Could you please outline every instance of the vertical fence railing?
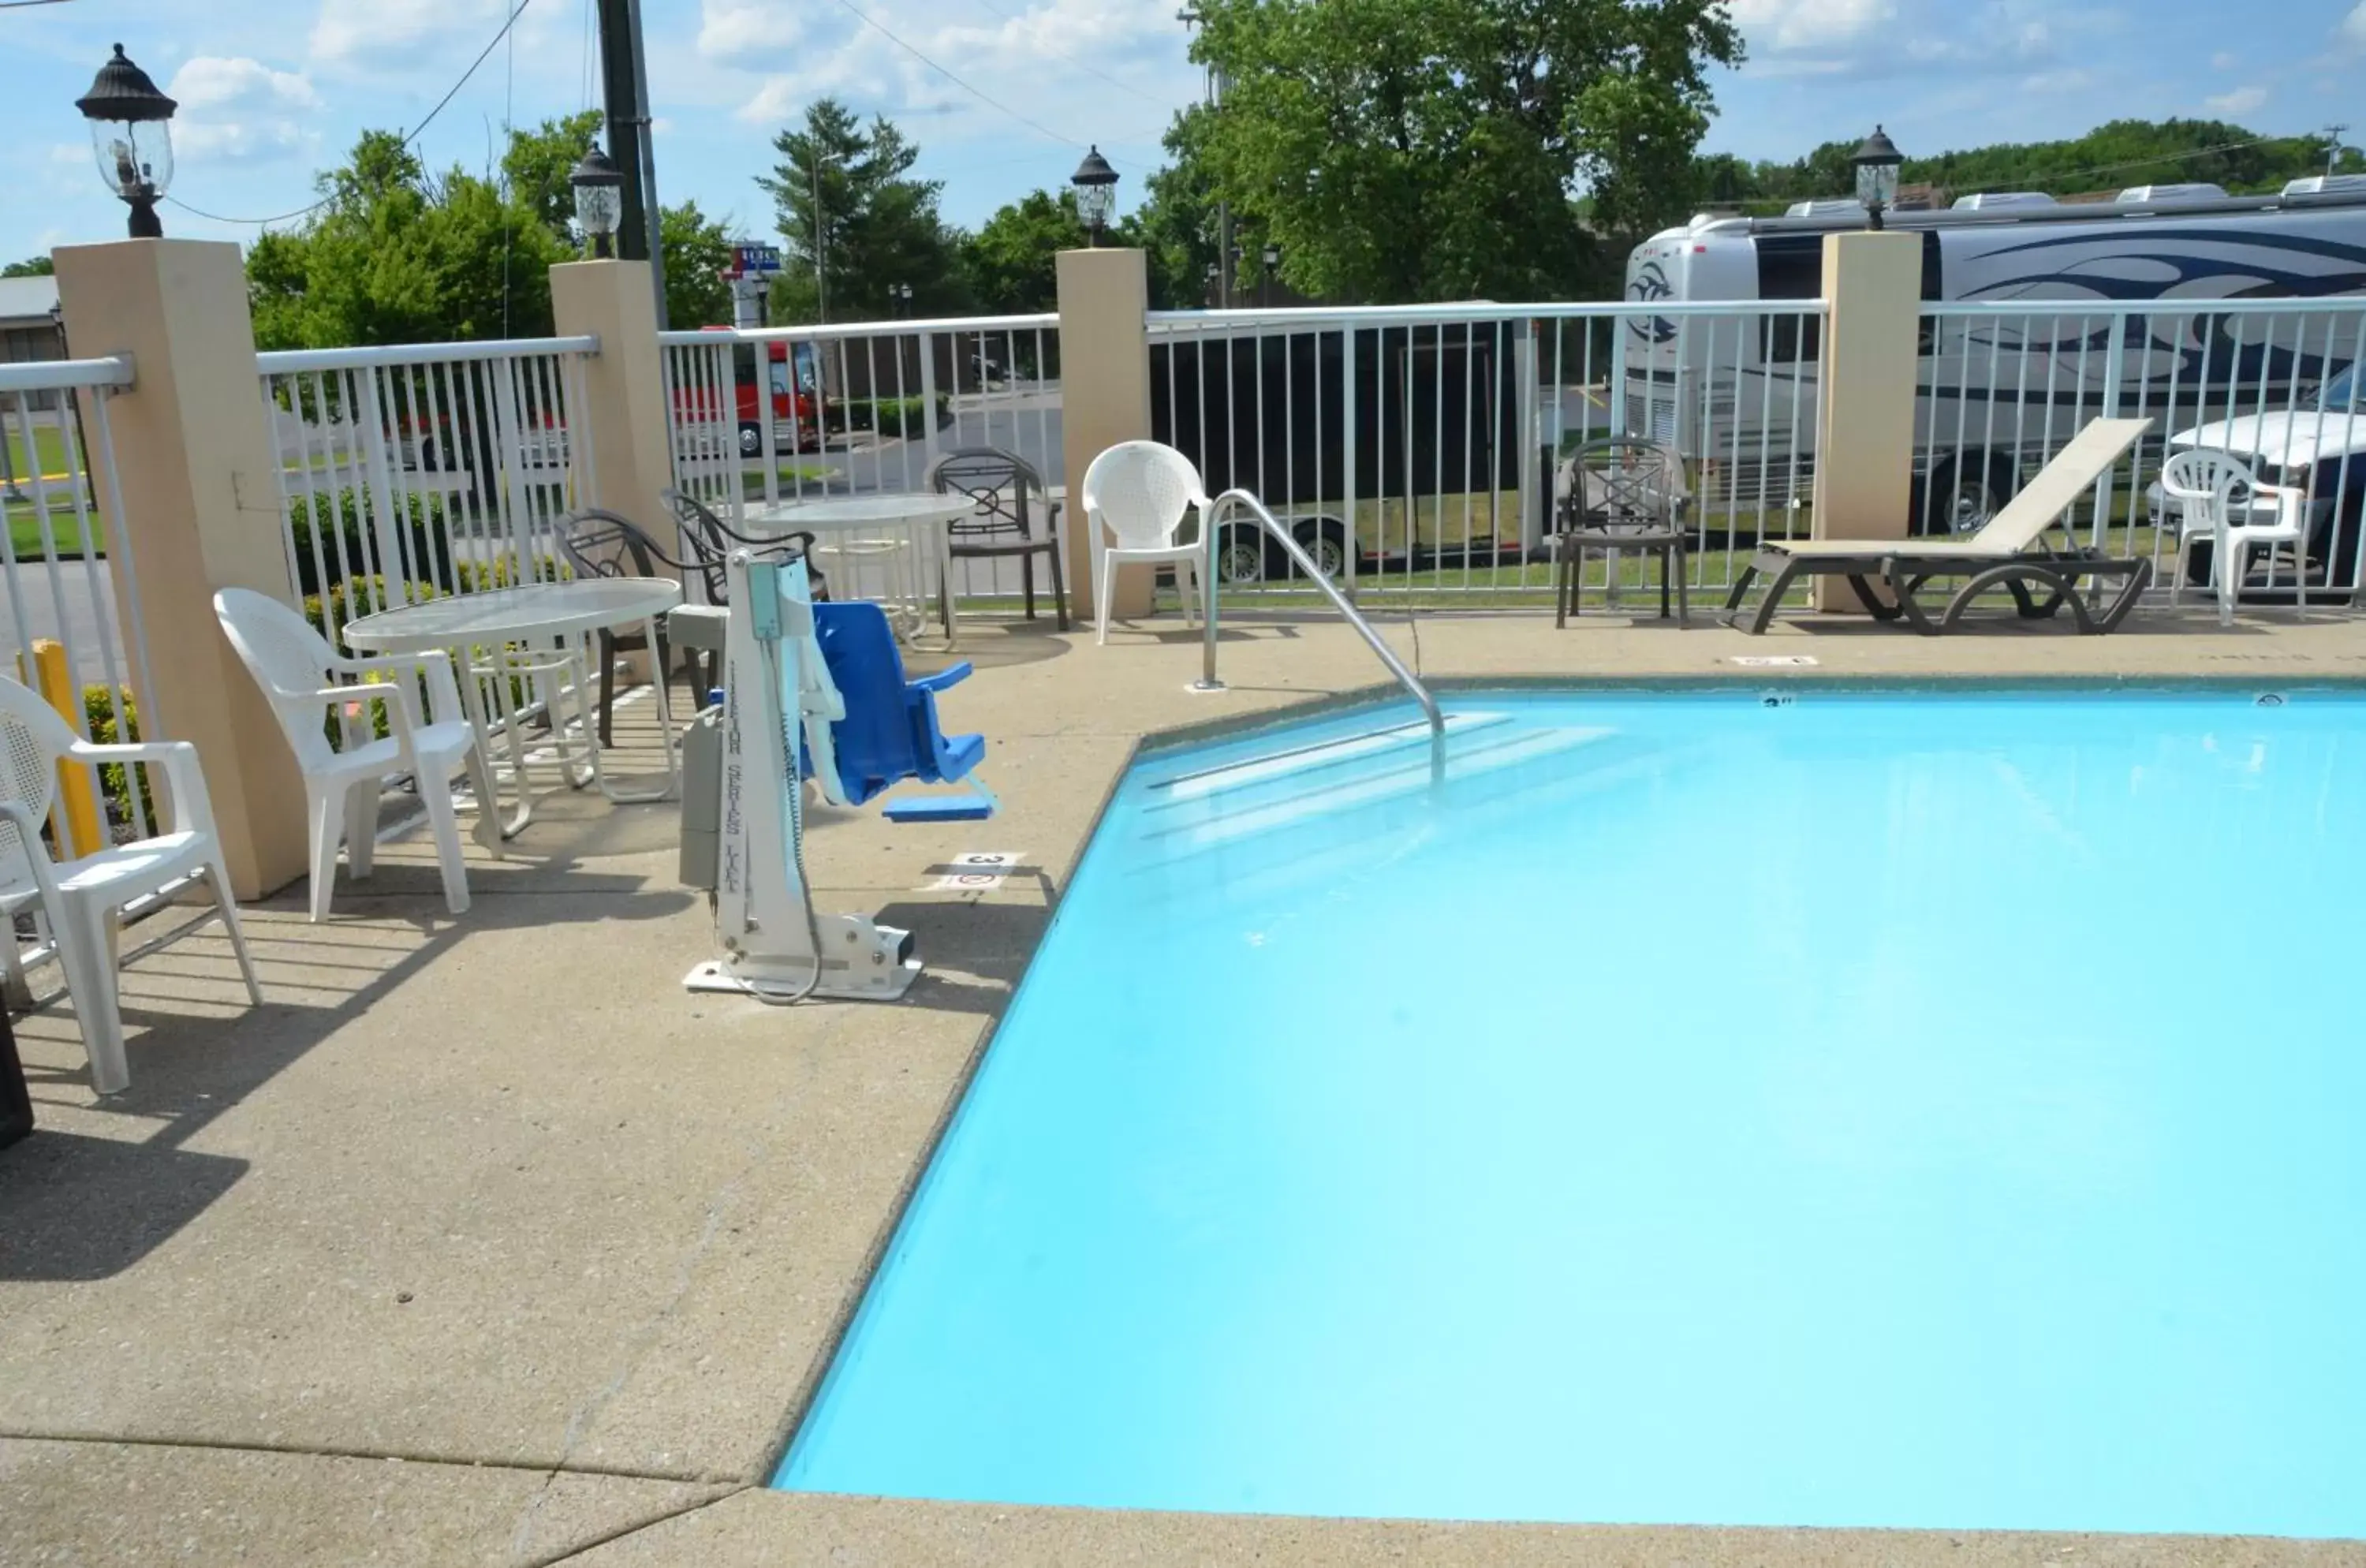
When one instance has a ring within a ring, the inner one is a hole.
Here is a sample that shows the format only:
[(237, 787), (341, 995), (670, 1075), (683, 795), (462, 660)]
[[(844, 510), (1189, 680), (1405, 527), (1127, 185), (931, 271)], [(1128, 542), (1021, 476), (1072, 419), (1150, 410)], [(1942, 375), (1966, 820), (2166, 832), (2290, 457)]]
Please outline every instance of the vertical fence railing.
[[(2174, 580), (2180, 546), (2174, 510), (2162, 504), (2157, 479), (2166, 455), (2194, 446), (2225, 450), (2251, 467), (2262, 481), (2304, 490), (2310, 523), (2304, 549), (2264, 553), (2248, 564), (2248, 589), (2275, 598), (2304, 589), (2314, 603), (2345, 603), (2358, 591), (2366, 547), (2358, 519), (2366, 487), (2352, 470), (2366, 446), (2354, 367), (2366, 354), (2366, 299), (2097, 302), (2025, 301), (1931, 304), (1923, 309), (1918, 404), (1914, 532), (1941, 534), (1975, 527), (2092, 418), (2148, 417), (2152, 431), (2074, 512), (2068, 526), (2082, 544), (2151, 559), (2158, 584)], [(2198, 551), (2189, 560), (2199, 586), (2205, 565)]]
[[(109, 416), (110, 393), (131, 384), (135, 367), (125, 358), (0, 364), (0, 645), (10, 660), (1, 671), (44, 693), (82, 737), (103, 743), (167, 738), (169, 716), (143, 705), (153, 689), (139, 607), (139, 582), (130, 538), (104, 511), (100, 496), (117, 496), (115, 441)], [(84, 769), (78, 785), (65, 784), (52, 827), (61, 858), (90, 852), (114, 838), (145, 837), (152, 829), (152, 791), (144, 767)]]
[[(1063, 477), (1058, 317), (1041, 315), (773, 328), (679, 331), (659, 334), (675, 483), (730, 522), (746, 523), (751, 512), (809, 498), (924, 490), (935, 460), (957, 450), (993, 447), (1024, 459), (1056, 493)], [(955, 592), (966, 600), (1017, 598), (1019, 568), (1008, 560), (961, 559), (955, 562)], [(892, 538), (838, 540), (840, 549), (892, 548)]]
[(596, 471), (590, 440), (569, 419), (580, 396), (583, 356), (597, 350), (597, 339), (581, 337), (266, 353), (258, 355), (286, 515), (283, 537), (292, 575), (329, 625), (411, 595), (459, 592), (552, 578), (560, 572), (550, 524), (570, 507), (597, 502)]
[[(1672, 447), (1684, 461), (1692, 581), (1704, 589), (1730, 584), (1737, 558), (1768, 539), (1803, 533), (1815, 446), (1821, 301), (1763, 303), (1515, 305), (1151, 313), (1153, 434), (1192, 456), (1212, 492), (1237, 485), (1257, 492), (1323, 570), (1366, 594), (1468, 607), (1541, 603), (1553, 590), (1549, 538), (1578, 479), (1572, 459), (1587, 442), (1615, 435)], [(1245, 526), (1216, 541), (1218, 569), (1232, 594), (1305, 592), (1290, 558)], [(1594, 553), (1582, 565), (1584, 599), (1608, 602), (1645, 580), (1643, 560)]]

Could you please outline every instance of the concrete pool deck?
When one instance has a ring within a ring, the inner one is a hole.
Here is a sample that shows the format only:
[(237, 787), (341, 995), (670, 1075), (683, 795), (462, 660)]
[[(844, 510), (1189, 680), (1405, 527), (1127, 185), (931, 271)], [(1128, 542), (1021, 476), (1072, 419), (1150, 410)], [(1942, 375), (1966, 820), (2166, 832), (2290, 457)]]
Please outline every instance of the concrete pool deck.
[[(246, 1010), (219, 937), (200, 934), (127, 973), (132, 1089), (96, 1100), (69, 1010), (56, 1004), (17, 1024), (40, 1124), (33, 1139), (0, 1154), (0, 1563), (218, 1561), (544, 1564), (1166, 1561), (1763, 1563), (2360, 1562), (2360, 1543), (2181, 1538), (1457, 1525), (976, 1506), (772, 1494), (760, 1488), (1115, 775), (1142, 735), (1372, 687), (1379, 667), (1346, 629), (1310, 611), (1227, 627), (1222, 695), (1190, 694), (1200, 643), (1171, 618), (1094, 649), (1090, 633), (983, 626), (968, 635), (979, 674), (943, 700), (949, 727), (984, 729), (1005, 812), (993, 823), (892, 828), (871, 814), (815, 814), (808, 857), (826, 907), (877, 910), (915, 930), (930, 972), (905, 1005), (779, 1008), (682, 992), (680, 976), (712, 946), (704, 904), (673, 883), (673, 811), (556, 793), (501, 863), (471, 852), (475, 908), (448, 917), (417, 844), (389, 844), (372, 883), (341, 886), (329, 923), (305, 923), (299, 886), (248, 912), (268, 1004)], [(1421, 618), (1422, 667), (1470, 679), (2194, 678), (2279, 686), (2366, 679), (2366, 621), (2260, 613), (2223, 632), (2205, 613), (2150, 613), (2105, 639), (2014, 626), (1933, 640), (1843, 620), (1795, 624), (1763, 638), (1594, 618), (1559, 633), (1539, 615)], [(928, 889), (956, 853), (1021, 851), (1030, 869), (986, 895)], [(1741, 667), (1732, 658), (1797, 655), (1814, 667)], [(1410, 655), (1403, 615), (1383, 615), (1383, 635)]]

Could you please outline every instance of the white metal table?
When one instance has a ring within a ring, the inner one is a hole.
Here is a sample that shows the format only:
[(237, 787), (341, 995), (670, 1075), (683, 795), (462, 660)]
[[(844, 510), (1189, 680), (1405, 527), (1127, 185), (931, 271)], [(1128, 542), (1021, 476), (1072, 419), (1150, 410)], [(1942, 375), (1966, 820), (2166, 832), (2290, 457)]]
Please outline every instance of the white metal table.
[[(657, 624), (682, 597), (679, 583), (659, 578), (602, 578), (523, 585), (430, 600), (362, 616), (343, 626), (344, 640), (358, 655), (448, 649), (454, 659), (464, 703), (490, 772), (491, 737), (497, 723), (512, 740), (511, 771), (520, 796), (516, 813), (503, 821), (498, 798), (483, 802), (478, 831), (495, 844), (521, 830), (531, 819), (532, 805), (524, 776), (524, 749), (509, 706), (508, 666), (501, 650), (512, 643), (572, 643), (592, 632), (641, 622), (650, 633), (648, 647), (655, 650)], [(625, 803), (670, 798), (680, 786), (665, 671), (659, 670), (654, 683), (667, 770), (666, 786), (659, 790), (622, 794), (610, 784), (602, 767), (595, 725), (585, 724), (594, 778), (609, 801)], [(490, 671), (479, 672), (476, 653), (490, 649), (493, 657)], [(490, 673), (493, 711), (485, 703), (486, 673)], [(579, 661), (575, 678), (581, 692), (583, 676)], [(564, 721), (552, 713), (554, 734)]]
[[(886, 597), (897, 600), (896, 618), (907, 639), (928, 618), (928, 585), (921, 560), (933, 558), (941, 582), (951, 583), (950, 524), (976, 511), (975, 498), (961, 492), (912, 491), (824, 497), (749, 507), (744, 515), (744, 531), (752, 536), (783, 537), (802, 531), (817, 535), (817, 549), (828, 549), (845, 559), (863, 544), (892, 544), (899, 556), (907, 550), (914, 568), (908, 579), (890, 584)], [(945, 634), (949, 649), (955, 638), (952, 593), (941, 595), (946, 618)], [(825, 546), (824, 536), (863, 535), (901, 536), (889, 540), (834, 540)]]

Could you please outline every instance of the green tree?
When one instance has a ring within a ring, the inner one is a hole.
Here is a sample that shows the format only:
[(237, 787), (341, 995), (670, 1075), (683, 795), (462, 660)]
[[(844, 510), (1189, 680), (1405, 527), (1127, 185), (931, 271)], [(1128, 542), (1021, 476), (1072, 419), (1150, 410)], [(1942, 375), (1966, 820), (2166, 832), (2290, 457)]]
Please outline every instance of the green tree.
[(1071, 189), (1053, 195), (1039, 189), (997, 210), (966, 243), (963, 252), (969, 289), (979, 309), (996, 314), (1024, 314), (1053, 310), (1056, 304), (1055, 256), (1059, 251), (1084, 247), (1089, 241)]
[(574, 202), (570, 178), (574, 168), (600, 132), (604, 118), (600, 110), (589, 109), (558, 118), (545, 120), (531, 130), (513, 130), (501, 164), (513, 199), (529, 209), (554, 233), (571, 245), (580, 245), (580, 236), (573, 224)]
[(40, 254), (0, 266), (0, 277), (17, 277), (54, 275), (53, 258), (47, 254)]
[(1197, 156), (1238, 218), (1282, 245), (1282, 280), (1304, 295), (1378, 303), (1482, 295), (1511, 299), (1571, 297), (1598, 284), (1604, 248), (1580, 222), (1571, 198), (1581, 184), (1590, 194), (1596, 229), (1634, 233), (1672, 217), (1689, 197), (1689, 162), (1712, 107), (1706, 68), (1741, 59), (1741, 39), (1718, 0), (1201, 0), (1193, 57), (1224, 70), (1230, 81), (1222, 110), (1183, 117), (1168, 144), (1178, 156)]
[(269, 348), (477, 340), (546, 334), (552, 330), (547, 267), (568, 254), (563, 245), (534, 211), (506, 197), (497, 186), (456, 169), (434, 178), (392, 132), (365, 131), (345, 165), (322, 177), (319, 186), (329, 199), (298, 229), (263, 234), (248, 253), (248, 275), (258, 346)]
[(721, 274), (733, 259), (733, 241), (723, 223), (707, 219), (693, 200), (661, 209), (660, 236), (669, 324), (676, 329), (730, 323), (733, 318), (730, 288)]
[[(908, 176), (920, 150), (883, 116), (865, 125), (838, 99), (825, 96), (808, 107), (802, 128), (784, 128), (772, 141), (781, 161), (756, 183), (773, 201), (779, 231), (785, 242), (785, 274), (772, 293), (775, 320), (810, 319), (823, 302), (834, 320), (874, 319), (886, 313), (889, 288), (911, 286), (914, 310), (922, 314), (952, 313), (969, 306), (955, 233), (939, 217), (940, 183)], [(816, 244), (819, 245), (827, 300), (814, 299)]]

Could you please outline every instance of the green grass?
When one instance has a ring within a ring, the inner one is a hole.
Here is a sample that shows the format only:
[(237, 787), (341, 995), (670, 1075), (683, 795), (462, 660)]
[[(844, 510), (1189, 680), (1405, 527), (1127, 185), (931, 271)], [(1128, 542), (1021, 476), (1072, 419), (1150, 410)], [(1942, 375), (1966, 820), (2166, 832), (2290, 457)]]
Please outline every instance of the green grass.
[[(39, 559), (47, 553), (37, 512), (31, 505), (10, 505), (4, 508), (13, 553), (18, 560)], [(59, 558), (77, 558), (84, 554), (85, 542), (72, 507), (71, 494), (52, 488), (50, 513), (51, 531)], [(104, 555), (104, 534), (100, 535), (97, 553)]]
[(34, 453), (40, 462), (38, 470), (28, 463), (22, 436), (16, 421), (12, 417), (7, 423), (6, 441), (10, 472), (29, 490), (29, 482), (35, 472), (47, 476), (63, 475), (69, 468), (68, 445), (62, 432), (54, 426), (36, 422), (33, 427)]

